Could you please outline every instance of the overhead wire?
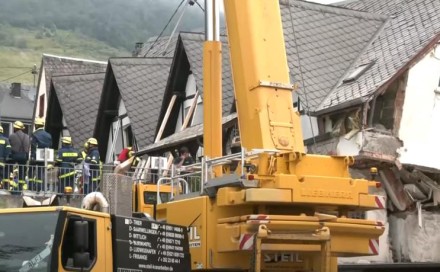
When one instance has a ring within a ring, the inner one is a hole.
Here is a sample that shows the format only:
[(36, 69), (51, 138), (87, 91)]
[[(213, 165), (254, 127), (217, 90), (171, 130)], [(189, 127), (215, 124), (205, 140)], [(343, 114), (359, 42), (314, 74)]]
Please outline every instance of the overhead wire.
[(301, 58), (299, 53), (297, 39), (296, 37), (294, 23), (293, 18), (290, 1), (287, 2), (289, 13), (290, 19), (292, 26), (294, 42), (295, 46), (295, 50), (298, 58), (298, 62), (299, 72), (301, 80), (301, 85), (304, 91), (305, 101), (306, 114), (308, 117), (313, 140), (313, 144), (315, 147), (316, 143), (316, 140), (314, 132), (313, 125), (310, 114), (310, 110), (307, 91), (306, 92), (306, 87), (303, 74), (301, 62)]
[(162, 36), (164, 32), (167, 28), (182, 5), (186, 0), (182, 0), (173, 13), (168, 21), (165, 26), (159, 34), (153, 43), (149, 48), (146, 53), (145, 53), (143, 57), (146, 57), (151, 50), (157, 42)]
[(204, 8), (200, 5), (200, 2), (199, 4), (197, 0), (193, 1), (196, 3), (203, 12), (205, 12)]
[(171, 33), (165, 46), (163, 49), (162, 55), (165, 55), (166, 53), (166, 51), (169, 45), (171, 40), (175, 33), (182, 19), (187, 7), (190, 2), (188, 1), (187, 1), (176, 23), (174, 28)]
[(11, 66), (11, 67), (4, 66), (0, 66), (0, 69), (30, 69), (30, 67), (15, 67)]
[(28, 73), (32, 71), (32, 69), (28, 70), (27, 71), (13, 76), (2, 80), (1, 79), (0, 83), (5, 82), (12, 79), (19, 77)]

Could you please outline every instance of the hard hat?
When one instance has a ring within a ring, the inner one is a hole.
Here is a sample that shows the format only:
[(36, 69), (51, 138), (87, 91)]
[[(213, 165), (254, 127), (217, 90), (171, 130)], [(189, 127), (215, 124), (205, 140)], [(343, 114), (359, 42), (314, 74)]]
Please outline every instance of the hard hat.
[(23, 123), (20, 121), (15, 121), (13, 125), (14, 128), (19, 129), (23, 129), (25, 128)]
[(35, 119), (35, 125), (44, 126), (45, 121), (44, 120), (44, 119), (39, 117)]
[(67, 137), (62, 137), (62, 143), (67, 144), (71, 144), (72, 142), (71, 137), (65, 136)]
[(135, 153), (135, 149), (134, 151), (133, 147), (129, 146), (131, 147), (127, 147), (127, 148), (129, 152), (128, 153), (128, 157), (131, 158)]
[(0, 133), (3, 133), (4, 131), (2, 126), (0, 126)]
[(98, 142), (96, 138), (89, 138), (87, 142), (89, 145), (98, 145)]

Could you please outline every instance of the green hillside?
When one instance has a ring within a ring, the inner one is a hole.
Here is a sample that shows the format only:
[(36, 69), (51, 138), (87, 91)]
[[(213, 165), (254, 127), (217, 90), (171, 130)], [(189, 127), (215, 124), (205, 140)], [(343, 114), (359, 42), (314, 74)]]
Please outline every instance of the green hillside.
[[(129, 56), (136, 42), (143, 42), (153, 36), (159, 35), (175, 10), (179, 6), (179, 11), (163, 34), (167, 35), (173, 29), (183, 7), (181, 0), (22, 0), (0, 0), (0, 82), (21, 81), (27, 83), (33, 83), (33, 77), (30, 71), (35, 63), (39, 67), (42, 53), (62, 55), (72, 57), (106, 60), (112, 56)], [(203, 26), (203, 13), (198, 5), (187, 6), (185, 15), (177, 30), (190, 30)], [(13, 76), (17, 77), (9, 80)]]
[(87, 37), (81, 34), (62, 30), (51, 31), (47, 29), (32, 30), (2, 25), (0, 25), (0, 82), (12, 82), (16, 81), (31, 84), (33, 83), (33, 77), (31, 70), (35, 63), (39, 69), (42, 53), (107, 61), (108, 57), (117, 56), (129, 56), (131, 53), (124, 49), (116, 49), (103, 42)]

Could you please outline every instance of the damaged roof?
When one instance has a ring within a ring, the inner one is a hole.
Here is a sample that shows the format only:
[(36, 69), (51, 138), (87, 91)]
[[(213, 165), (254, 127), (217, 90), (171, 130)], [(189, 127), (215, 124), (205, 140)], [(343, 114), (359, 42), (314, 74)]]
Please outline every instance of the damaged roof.
[[(291, 81), (299, 83), (299, 94), (302, 102), (310, 111), (314, 111), (320, 104), (337, 85), (347, 71), (371, 42), (386, 21), (385, 16), (330, 6), (293, 0), (280, 0), (285, 42), (290, 71)], [(180, 36), (199, 90), (202, 90), (203, 82), (203, 51), (204, 33), (181, 32)], [(233, 87), (227, 36), (222, 35), (223, 77), (223, 114), (230, 114), (234, 99)]]
[(363, 73), (359, 78), (353, 81), (341, 84), (323, 101), (318, 110), (328, 110), (336, 106), (341, 106), (346, 105), (355, 100), (361, 98), (365, 101), (377, 91), (383, 90), (394, 78), (404, 71), (422, 54), (439, 40), (440, 28), (440, 1), (436, 0), (419, 0), (415, 1), (405, 0), (365, 0), (361, 1), (352, 1), (343, 3), (344, 7), (354, 9), (385, 15), (389, 16), (389, 20), (378, 36), (352, 67), (350, 73), (359, 66), (370, 63), (375, 63)]
[[(105, 76), (105, 73), (98, 73), (94, 74), (73, 75), (63, 76), (53, 76), (52, 79), (55, 93), (60, 105), (62, 113), (74, 145), (77, 147), (82, 146), (87, 139), (93, 136), (93, 132), (95, 125), (97, 114)], [(51, 122), (48, 122), (49, 127)]]
[(299, 93), (302, 105), (310, 111), (315, 111), (326, 97), (337, 85), (346, 72), (358, 58), (361, 52), (365, 50), (386, 21), (386, 17), (380, 15), (313, 3), (290, 0), (280, 0), (285, 42), (291, 77), (291, 81), (300, 84)]
[[(301, 102), (307, 106), (310, 111), (314, 111), (329, 94), (360, 55), (369, 45), (386, 21), (386, 16), (351, 10), (343, 8), (293, 0), (280, 0), (286, 48), (292, 82), (297, 82), (300, 86), (299, 93), (301, 97)], [(204, 33), (180, 32), (177, 47), (182, 46), (187, 57), (191, 71), (195, 78), (198, 91), (203, 89), (203, 51)], [(223, 115), (226, 116), (232, 112), (235, 104), (233, 85), (227, 36), (221, 34), (222, 48), (222, 83), (223, 89), (222, 96), (222, 103)]]
[(168, 58), (111, 58), (109, 61), (110, 68), (113, 72), (122, 99), (127, 110), (127, 114), (130, 120), (132, 128), (134, 134), (139, 148), (142, 148), (154, 142), (155, 135), (164, 94), (169, 75), (172, 59)]

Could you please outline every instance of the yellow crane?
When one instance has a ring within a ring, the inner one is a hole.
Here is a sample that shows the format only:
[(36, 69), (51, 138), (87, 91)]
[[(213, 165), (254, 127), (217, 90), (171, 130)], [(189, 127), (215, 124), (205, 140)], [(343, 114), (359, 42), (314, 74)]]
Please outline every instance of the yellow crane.
[[(201, 166), (202, 172), (200, 193), (180, 194), (165, 203), (156, 204), (155, 218), (174, 224), (189, 226), (189, 235), (192, 269), (206, 271), (337, 271), (337, 256), (375, 255), (378, 251), (378, 239), (385, 229), (381, 222), (347, 217), (350, 211), (368, 210), (384, 208), (384, 198), (370, 194), (370, 189), (378, 186), (378, 182), (362, 179), (355, 179), (350, 176), (348, 168), (354, 163), (353, 157), (311, 155), (305, 153), (302, 136), (299, 113), (293, 108), (292, 93), (296, 87), (290, 82), (279, 4), (279, 0), (225, 0), (224, 4), (241, 142), (243, 151), (240, 157), (234, 156), (222, 157), (221, 124), (221, 48), (219, 36), (219, 0), (207, 0), (205, 4), (207, 29), (204, 47), (204, 158)], [(238, 159), (238, 165), (235, 171), (230, 171), (230, 162)], [(151, 209), (138, 201), (137, 210)]]

